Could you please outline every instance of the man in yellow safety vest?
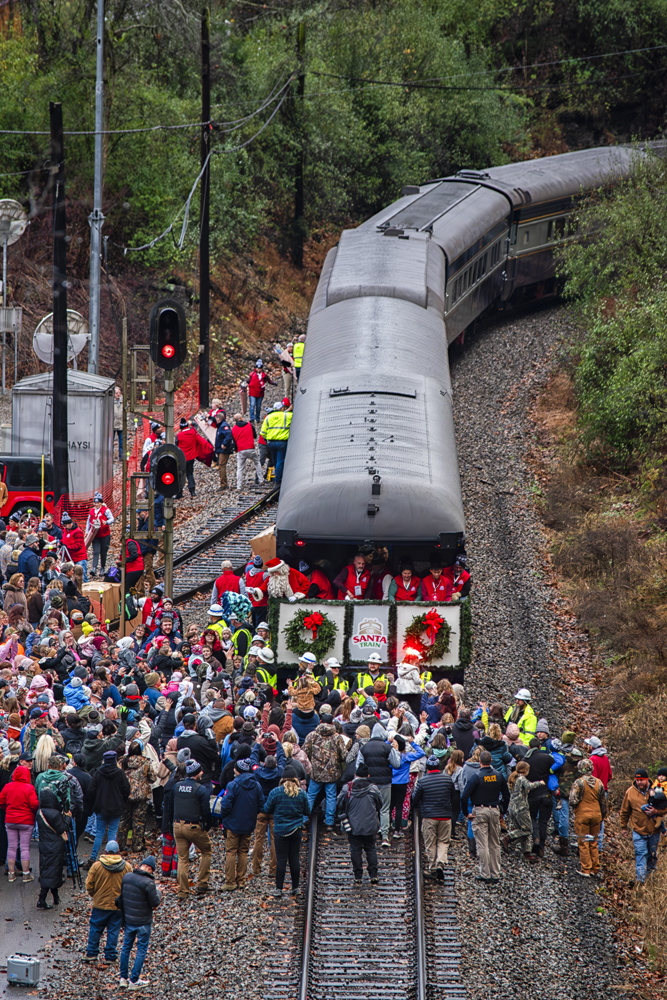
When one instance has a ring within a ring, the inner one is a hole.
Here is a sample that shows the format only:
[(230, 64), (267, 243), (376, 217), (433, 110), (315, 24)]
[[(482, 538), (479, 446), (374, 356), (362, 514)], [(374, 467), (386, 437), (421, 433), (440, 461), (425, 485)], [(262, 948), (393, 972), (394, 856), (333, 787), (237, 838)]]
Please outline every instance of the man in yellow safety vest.
[(270, 457), (275, 469), (275, 484), (281, 483), (290, 429), (292, 414), (291, 407), (285, 409), (282, 402), (277, 402), (263, 422), (260, 433), (266, 442)]
[(297, 384), (300, 376), (300, 372), (302, 365), (306, 339), (305, 335), (300, 335), (294, 344), (292, 353), (293, 357)]

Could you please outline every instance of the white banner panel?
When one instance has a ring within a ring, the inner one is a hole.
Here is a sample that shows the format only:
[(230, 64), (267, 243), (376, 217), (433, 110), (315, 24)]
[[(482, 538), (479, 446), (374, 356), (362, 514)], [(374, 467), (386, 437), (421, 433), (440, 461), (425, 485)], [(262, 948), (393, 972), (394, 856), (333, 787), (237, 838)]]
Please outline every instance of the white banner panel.
[[(287, 648), (283, 630), (297, 613), (304, 610), (309, 612), (318, 611), (329, 618), (337, 625), (338, 629), (333, 647), (327, 653), (325, 659), (334, 655), (341, 663), (343, 659), (345, 606), (322, 602), (300, 601), (293, 604), (286, 604), (281, 602), (278, 606), (279, 610), (279, 626), (277, 640), (277, 659), (280, 663), (287, 664), (298, 663), (298, 656)], [(312, 633), (303, 631), (302, 635), (305, 640), (312, 640)]]
[(460, 644), (460, 627), (461, 611), (459, 605), (427, 605), (422, 602), (416, 605), (396, 604), (397, 647), (396, 652), (397, 662), (401, 662), (402, 655), (405, 644), (405, 632), (415, 618), (427, 613), (433, 607), (441, 617), (443, 617), (451, 629), (449, 651), (442, 659), (430, 661), (427, 668), (438, 667), (453, 667), (458, 666), (460, 658), (459, 648)]
[(349, 640), (349, 654), (352, 661), (366, 661), (371, 653), (378, 653), (382, 658), (383, 663), (388, 662), (389, 658), (388, 648), (389, 644), (389, 605), (354, 605), (353, 612), (353, 624), (352, 633)]

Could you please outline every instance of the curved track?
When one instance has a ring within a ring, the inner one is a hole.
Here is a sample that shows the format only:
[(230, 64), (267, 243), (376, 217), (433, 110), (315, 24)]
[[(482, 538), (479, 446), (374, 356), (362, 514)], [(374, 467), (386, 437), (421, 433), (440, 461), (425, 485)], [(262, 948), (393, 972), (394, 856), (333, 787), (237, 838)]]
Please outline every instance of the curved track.
[(220, 572), (220, 563), (223, 558), (229, 558), (235, 565), (247, 559), (251, 538), (275, 522), (275, 512), (280, 490), (275, 486), (267, 491), (258, 490), (252, 494), (241, 497), (221, 514), (212, 515), (208, 522), (201, 529), (203, 537), (193, 545), (174, 551), (174, 601), (186, 601), (194, 597), (197, 593), (211, 589)]

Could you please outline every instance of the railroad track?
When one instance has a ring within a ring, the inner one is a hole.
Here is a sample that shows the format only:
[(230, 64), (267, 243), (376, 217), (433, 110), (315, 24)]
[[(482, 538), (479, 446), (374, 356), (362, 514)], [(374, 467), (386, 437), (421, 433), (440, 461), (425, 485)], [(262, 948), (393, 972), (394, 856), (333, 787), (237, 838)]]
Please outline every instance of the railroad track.
[(174, 600), (182, 602), (191, 600), (197, 593), (210, 590), (220, 573), (220, 565), (223, 558), (228, 558), (236, 565), (241, 564), (247, 557), (250, 550), (250, 540), (257, 534), (274, 523), (279, 491), (278, 486), (267, 491), (261, 487), (250, 491), (218, 513), (212, 515), (199, 531), (201, 539), (193, 544), (177, 547), (174, 553)]
[(306, 894), (303, 911), (295, 920), (294, 939), (300, 943), (301, 965), (285, 956), (266, 981), (265, 997), (286, 1000), (387, 1000), (465, 1000), (466, 993), (459, 976), (460, 951), (454, 878), (452, 870), (446, 872), (444, 881), (423, 880), (420, 823), (416, 814), (412, 834), (388, 850), (379, 850), (379, 884), (372, 887), (365, 873), (362, 887), (354, 886), (347, 837), (325, 834), (318, 816), (313, 818), (305, 881)]

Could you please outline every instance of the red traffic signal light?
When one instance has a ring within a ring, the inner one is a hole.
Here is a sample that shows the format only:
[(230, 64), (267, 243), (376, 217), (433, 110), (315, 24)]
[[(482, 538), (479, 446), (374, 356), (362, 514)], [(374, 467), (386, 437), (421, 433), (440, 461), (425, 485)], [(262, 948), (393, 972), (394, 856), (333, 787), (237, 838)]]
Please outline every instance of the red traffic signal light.
[(187, 358), (187, 342), (185, 312), (183, 307), (178, 301), (171, 299), (162, 299), (151, 308), (149, 324), (151, 358), (156, 365), (164, 370), (174, 370), (184, 363)]
[(185, 479), (185, 457), (182, 451), (176, 445), (165, 443), (153, 449), (150, 455), (149, 477), (151, 488), (157, 493), (168, 499), (172, 499), (181, 495)]

